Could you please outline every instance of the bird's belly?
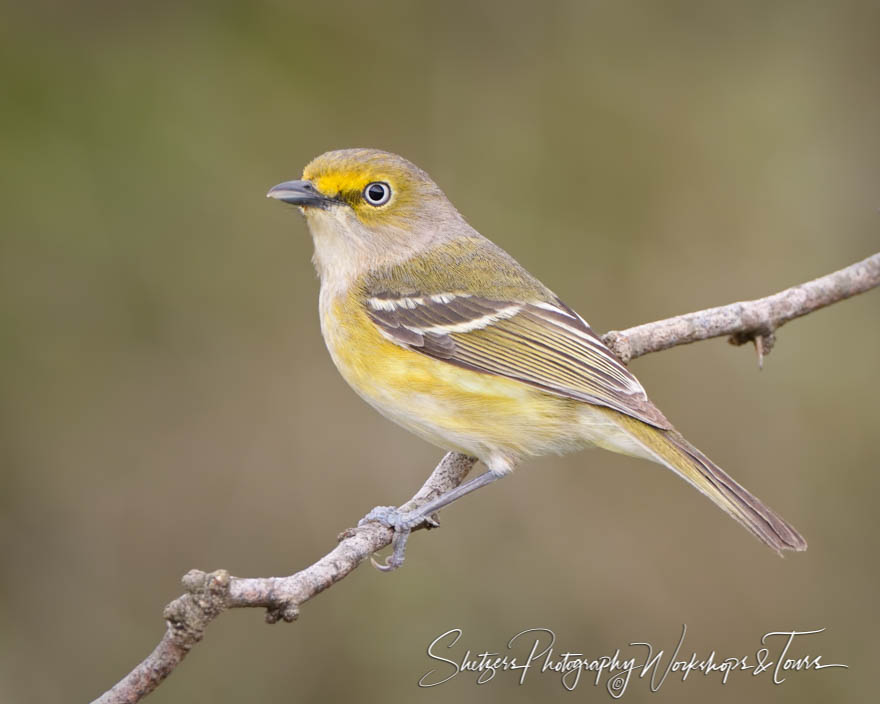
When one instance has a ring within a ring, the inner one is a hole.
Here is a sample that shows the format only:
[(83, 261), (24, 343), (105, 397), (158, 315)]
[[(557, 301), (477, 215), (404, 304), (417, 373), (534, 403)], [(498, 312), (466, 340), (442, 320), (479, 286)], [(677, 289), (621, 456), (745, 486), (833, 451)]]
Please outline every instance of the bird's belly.
[(460, 451), (484, 459), (503, 456), (513, 464), (522, 456), (567, 452), (591, 444), (580, 431), (585, 404), (543, 392), (527, 384), (503, 377), (471, 370), (433, 358), (395, 344), (383, 337), (355, 299), (322, 301), (322, 331), (333, 361), (346, 381), (362, 397), (385, 416), (431, 443), (448, 450)]

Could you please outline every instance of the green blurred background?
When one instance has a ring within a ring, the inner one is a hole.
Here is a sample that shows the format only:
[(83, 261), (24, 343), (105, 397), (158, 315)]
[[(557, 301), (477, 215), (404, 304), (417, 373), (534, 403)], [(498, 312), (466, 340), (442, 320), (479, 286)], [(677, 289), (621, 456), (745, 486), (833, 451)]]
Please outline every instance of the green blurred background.
[[(601, 331), (769, 293), (838, 268), (879, 250), (880, 12), (876, 2), (823, 2), (295, 3), (268, 0), (248, 3), (15, 3), (0, 14), (0, 189), (2, 228), (0, 281), (0, 701), (85, 702), (106, 689), (149, 652), (163, 632), (161, 613), (187, 569), (224, 567), (238, 575), (288, 575), (333, 547), (336, 534), (377, 504), (398, 503), (412, 494), (442, 454), (378, 416), (349, 390), (333, 368), (320, 337), (310, 239), (297, 212), (263, 198), (268, 186), (298, 176), (307, 160), (332, 147), (373, 146), (401, 153), (428, 170), (473, 225), (511, 252)], [(713, 341), (646, 357), (631, 365), (658, 404), (693, 441), (804, 532), (811, 549), (781, 560), (675, 477), (647, 463), (599, 452), (533, 461), (505, 481), (445, 511), (442, 530), (412, 539), (406, 568), (390, 577), (365, 567), (307, 606), (297, 624), (266, 627), (257, 611), (228, 613), (150, 702), (259, 701), (517, 702), (568, 697), (611, 700), (585, 682), (570, 696), (553, 677), (534, 678), (520, 688), (510, 674), (480, 688), (466, 675), (431, 690), (417, 689), (430, 639), (453, 627), (464, 628), (463, 647), (498, 650), (522, 628), (554, 628), (562, 646), (599, 655), (642, 639), (669, 650), (687, 622), (686, 652), (749, 655), (767, 630), (829, 628), (799, 649), (852, 667), (801, 674), (779, 687), (763, 677), (670, 679), (656, 695), (639, 679), (625, 694), (630, 702), (865, 701), (876, 687), (878, 604), (877, 467), (880, 293), (873, 292), (786, 326), (761, 373), (752, 350)]]

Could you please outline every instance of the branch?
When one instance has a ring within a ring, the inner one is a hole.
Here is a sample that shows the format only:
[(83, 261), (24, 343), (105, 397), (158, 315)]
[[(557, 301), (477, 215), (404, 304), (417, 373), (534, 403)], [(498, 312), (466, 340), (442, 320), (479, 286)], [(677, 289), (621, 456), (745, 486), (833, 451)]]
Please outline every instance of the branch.
[[(183, 578), (182, 583), (187, 592), (167, 605), (164, 612), (167, 628), (163, 637), (152, 653), (118, 683), (92, 704), (120, 704), (137, 702), (156, 688), (178, 665), (194, 645), (200, 641), (208, 624), (227, 608), (262, 607), (267, 609), (266, 620), (270, 624), (282, 620), (290, 622), (297, 618), (299, 606), (351, 573), (363, 560), (391, 544), (394, 533), (388, 528), (372, 522), (340, 534), (337, 547), (310, 566), (289, 577), (249, 578), (233, 578), (224, 569), (209, 573), (191, 569)], [(450, 452), (445, 455), (423, 486), (402, 509), (411, 511), (459, 485), (476, 462), (474, 458)]]
[[(251, 578), (232, 577), (224, 569), (209, 573), (192, 569), (182, 580), (186, 593), (167, 605), (164, 611), (167, 629), (158, 646), (140, 664), (92, 704), (133, 704), (151, 692), (172, 672), (204, 634), (206, 625), (228, 608), (262, 607), (267, 609), (266, 620), (270, 623), (296, 620), (301, 605), (348, 575), (364, 560), (391, 544), (393, 535), (391, 530), (374, 522), (340, 533), (338, 545), (329, 553), (310, 566), (289, 577)], [(733, 345), (754, 341), (760, 357), (772, 347), (775, 331), (788, 321), (880, 285), (880, 252), (862, 261), (833, 273), (764, 298), (727, 305), (608, 333), (602, 338), (624, 363), (648, 353), (719, 336), (730, 336)], [(421, 488), (401, 510), (407, 512), (458, 486), (476, 463), (476, 458), (450, 452), (441, 461)]]
[(787, 322), (880, 285), (880, 252), (866, 259), (827, 275), (763, 298), (745, 302), (739, 302), (641, 325), (622, 331), (610, 331), (603, 337), (604, 341), (624, 363), (649, 353), (720, 336), (731, 336), (730, 343), (739, 345), (752, 341), (756, 344), (760, 361), (770, 350), (775, 340), (775, 331)]

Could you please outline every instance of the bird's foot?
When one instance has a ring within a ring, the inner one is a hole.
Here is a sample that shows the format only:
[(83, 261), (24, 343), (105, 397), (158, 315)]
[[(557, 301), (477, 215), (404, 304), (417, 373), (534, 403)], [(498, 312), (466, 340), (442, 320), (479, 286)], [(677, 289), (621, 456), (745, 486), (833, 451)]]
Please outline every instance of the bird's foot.
[(377, 506), (358, 522), (358, 526), (371, 522), (377, 522), (392, 529), (394, 533), (392, 541), (392, 554), (385, 560), (384, 564), (378, 562), (371, 555), (371, 561), (374, 566), (381, 571), (386, 572), (392, 571), (402, 566), (405, 559), (406, 544), (412, 530), (423, 524), (429, 528), (438, 527), (439, 523), (431, 514), (427, 515), (418, 510), (404, 513), (394, 506)]

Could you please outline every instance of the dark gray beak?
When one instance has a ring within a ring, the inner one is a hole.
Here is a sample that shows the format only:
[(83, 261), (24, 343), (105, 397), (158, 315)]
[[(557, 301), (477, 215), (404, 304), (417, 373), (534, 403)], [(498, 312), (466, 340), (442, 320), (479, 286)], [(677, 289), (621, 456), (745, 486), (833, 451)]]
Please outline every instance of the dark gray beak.
[(304, 207), (326, 207), (334, 201), (320, 193), (309, 180), (295, 180), (281, 183), (271, 188), (267, 193), (267, 197), (276, 199), (292, 205)]

